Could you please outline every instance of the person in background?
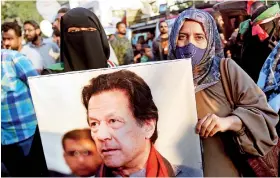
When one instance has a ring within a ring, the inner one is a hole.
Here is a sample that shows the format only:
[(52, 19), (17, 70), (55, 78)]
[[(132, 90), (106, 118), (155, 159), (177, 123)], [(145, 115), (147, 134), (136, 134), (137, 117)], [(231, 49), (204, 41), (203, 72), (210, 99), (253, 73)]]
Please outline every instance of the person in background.
[(144, 44), (143, 46), (143, 50), (144, 52), (140, 60), (141, 63), (146, 62), (154, 61), (154, 57), (152, 51), (152, 50), (148, 44)]
[(4, 23), (3, 23), (1, 28), (2, 32), (2, 35), (3, 49), (8, 49), (15, 50), (27, 56), (28, 59), (30, 59), (34, 67), (40, 74), (43, 69), (43, 60), (40, 55), (36, 50), (29, 48), (23, 48), (22, 43), (23, 39), (22, 38), (22, 33), (21, 26), (19, 26), (17, 22), (6, 22)]
[(168, 26), (167, 22), (163, 21), (159, 23), (160, 35), (153, 43), (153, 47), (152, 47), (155, 60), (167, 60), (168, 54), (168, 41), (169, 37), (168, 30)]
[(22, 34), (21, 27), (17, 24), (19, 23), (13, 22), (6, 22), (2, 24), (1, 28), (2, 34), (3, 48), (5, 49), (9, 49), (19, 51), (21, 51), (22, 47)]
[(115, 39), (115, 35), (114, 34), (110, 34), (108, 40), (109, 41), (111, 41)]
[(257, 82), (261, 69), (264, 63), (268, 56), (275, 47), (280, 38), (279, 35), (279, 24), (277, 23), (279, 19), (279, 12), (280, 14), (279, 4), (277, 3), (271, 7), (266, 6), (263, 2), (257, 1), (252, 4), (250, 9), (251, 19), (250, 19), (240, 24), (239, 33), (243, 36), (243, 41), (240, 64), (238, 63), (245, 72), (247, 72), (250, 77), (256, 82)]
[(66, 8), (60, 8), (62, 9), (58, 9), (60, 10), (58, 11), (54, 21), (52, 25), (53, 30), (58, 30), (59, 32), (61, 31), (61, 27), (60, 25), (61, 21), (61, 17), (67, 13), (70, 9)]
[(119, 62), (119, 65), (125, 65), (132, 64), (134, 58), (132, 45), (130, 41), (126, 38), (126, 24), (122, 22), (118, 22), (116, 25), (117, 33), (114, 38), (114, 39), (110, 41), (110, 43), (115, 52)]
[[(260, 88), (265, 92), (267, 100), (269, 104), (274, 110), (276, 112), (280, 115), (280, 42), (277, 43), (279, 44), (275, 47), (266, 60), (261, 70), (258, 81), (257, 83)], [(280, 124), (277, 124), (276, 128), (277, 130), (278, 135), (280, 135)]]
[(59, 30), (55, 28), (54, 30), (53, 28), (53, 32), (52, 36), (53, 42), (57, 44), (58, 46), (59, 48), (60, 46), (60, 42), (61, 44), (60, 40), (61, 42), (60, 35), (60, 31)]
[(59, 62), (60, 57), (59, 56), (60, 50), (57, 44), (53, 42), (47, 42), (43, 39), (41, 35), (41, 31), (39, 26), (36, 22), (32, 20), (29, 20), (24, 22), (24, 27), (25, 37), (28, 43), (23, 47), (23, 51), (24, 50), (30, 51), (30, 49), (33, 49), (38, 52), (43, 60), (43, 67), (46, 68), (58, 62)]
[(141, 45), (145, 44), (145, 39), (143, 35), (142, 35), (138, 37), (137, 43), (141, 44)]
[(147, 38), (146, 42), (149, 46), (152, 50), (153, 42), (153, 41), (155, 37), (155, 32), (153, 31), (149, 31), (147, 34)]
[(97, 16), (93, 12), (89, 10), (84, 8), (79, 7), (69, 10), (61, 19), (61, 57), (64, 64), (64, 72), (104, 68), (108, 67), (107, 61), (110, 56), (110, 49), (106, 34)]
[(227, 41), (225, 37), (225, 31), (224, 24), (226, 23), (224, 23), (222, 15), (219, 13), (218, 12), (215, 16), (215, 20), (217, 25), (218, 30), (223, 46), (223, 48), (225, 48), (227, 44)]
[(98, 169), (101, 165), (103, 162), (97, 150), (95, 143), (92, 138), (90, 129), (75, 129), (77, 130), (72, 130), (64, 134), (63, 138), (62, 139), (62, 144), (64, 152), (64, 158), (67, 164), (71, 170), (73, 175), (75, 176), (82, 177), (87, 177), (96, 176)]
[(10, 50), (2, 49), (1, 52), (1, 161), (7, 169), (9, 176), (14, 177), (48, 177), (48, 172), (45, 160), (43, 149), (39, 132), (37, 120), (27, 80), (30, 77), (39, 75), (28, 58), (19, 52)]
[[(253, 171), (252, 167), (249, 166), (242, 155), (246, 153), (246, 158), (266, 156), (278, 142), (278, 137), (275, 127), (279, 120), (279, 116), (271, 108), (267, 103), (265, 95), (249, 76), (231, 59), (225, 59), (221, 41), (215, 21), (210, 14), (204, 11), (196, 9), (187, 9), (180, 14), (175, 21), (170, 36), (170, 49), (169, 54), (171, 59), (185, 59), (190, 58), (193, 68), (193, 81), (195, 88), (195, 93), (198, 119), (196, 127), (196, 133), (199, 134), (202, 140), (204, 163), (203, 161), (204, 177), (232, 177), (247, 176), (252, 177), (256, 176)], [(225, 67), (223, 64), (227, 64), (227, 71), (222, 72)], [(228, 76), (223, 75), (227, 72)]]
[(134, 55), (134, 63), (139, 63), (142, 56), (143, 50), (142, 49), (142, 45), (139, 43), (138, 42), (135, 46)]

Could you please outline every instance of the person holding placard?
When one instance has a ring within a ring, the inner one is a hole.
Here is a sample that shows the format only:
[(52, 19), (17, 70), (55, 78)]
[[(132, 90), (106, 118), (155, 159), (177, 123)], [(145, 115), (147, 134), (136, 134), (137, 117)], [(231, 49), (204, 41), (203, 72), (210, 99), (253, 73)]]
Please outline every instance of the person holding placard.
[(255, 170), (244, 162), (240, 161), (242, 154), (252, 158), (265, 156), (277, 145), (278, 139), (275, 127), (279, 119), (277, 114), (268, 106), (265, 95), (249, 76), (231, 59), (224, 59), (224, 57), (221, 40), (214, 20), (207, 12), (195, 9), (188, 9), (181, 13), (175, 22), (170, 35), (170, 42), (169, 56), (173, 59), (181, 59), (188, 58), (192, 61), (193, 73), (193, 80), (195, 88), (198, 118), (196, 132), (201, 136), (203, 145), (204, 169), (204, 176), (208, 177), (255, 176)]

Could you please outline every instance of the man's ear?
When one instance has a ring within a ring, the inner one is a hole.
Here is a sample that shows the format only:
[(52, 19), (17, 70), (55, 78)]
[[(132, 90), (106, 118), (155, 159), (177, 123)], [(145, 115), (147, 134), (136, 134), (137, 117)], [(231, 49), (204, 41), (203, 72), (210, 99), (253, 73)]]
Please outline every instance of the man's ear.
[(21, 35), (19, 38), (19, 43), (22, 44), (23, 37)]
[(41, 31), (39, 28), (35, 30), (36, 34), (39, 35), (40, 35)]
[(156, 124), (156, 119), (152, 118), (147, 120), (146, 120), (144, 124), (144, 128), (146, 139), (150, 139), (154, 133), (155, 132)]

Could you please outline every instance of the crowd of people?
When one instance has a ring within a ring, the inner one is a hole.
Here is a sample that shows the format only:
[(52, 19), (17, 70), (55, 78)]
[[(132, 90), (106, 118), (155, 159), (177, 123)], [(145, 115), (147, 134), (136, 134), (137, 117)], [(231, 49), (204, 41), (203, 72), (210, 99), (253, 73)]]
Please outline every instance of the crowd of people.
[[(53, 35), (51, 39), (44, 38), (38, 23), (32, 20), (25, 21), (22, 28), (17, 22), (6, 22), (2, 24), (1, 63), (1, 149), (2, 158), (1, 162), (7, 176), (49, 176), (50, 172), (47, 168), (40, 138), (35, 111), (28, 85), (27, 78), (31, 76), (112, 67), (146, 62), (181, 59), (190, 59), (192, 63), (198, 121), (196, 127), (196, 132), (202, 138), (204, 176), (219, 177), (257, 176), (258, 172), (244, 160), (244, 156), (261, 158), (273, 154), (272, 151), (277, 147), (280, 130), (279, 124), (280, 98), (280, 9), (278, 3), (270, 7), (259, 1), (255, 1), (250, 7), (249, 14), (251, 18), (241, 23), (227, 43), (219, 28), (219, 23), (207, 12), (196, 9), (186, 9), (176, 19), (170, 33), (168, 25), (165, 21), (159, 23), (160, 36), (156, 37), (153, 31), (148, 32), (147, 40), (140, 36), (134, 46), (126, 37), (126, 24), (122, 22), (116, 24), (116, 33), (108, 38), (97, 16), (89, 10), (80, 7), (72, 9), (63, 8), (59, 10), (53, 24)], [(84, 154), (79, 152), (67, 152), (67, 144), (76, 134), (69, 133), (63, 140), (63, 146), (65, 153), (65, 158), (75, 176), (83, 176), (74, 170), (75, 163), (70, 161), (75, 154)], [(111, 165), (102, 162), (102, 157), (96, 157), (97, 165), (102, 165), (102, 169), (93, 168), (94, 172), (86, 173), (86, 176), (97, 175), (113, 175), (106, 172)], [(130, 157), (135, 167), (131, 168), (129, 174), (125, 172), (125, 176), (136, 175), (138, 163), (134, 157)], [(87, 110), (90, 104), (89, 100), (92, 94), (84, 103)], [(157, 175), (168, 176), (172, 175), (166, 169), (166, 173)], [(94, 140), (93, 145), (101, 140), (93, 136)], [(123, 175), (120, 168), (116, 175)], [(143, 100), (147, 99), (148, 95), (143, 95)], [(89, 124), (90, 130), (94, 130), (93, 126)], [(118, 168), (125, 166), (118, 163)], [(240, 46), (233, 50), (232, 46)], [(90, 135), (85, 131), (85, 137)], [(153, 147), (147, 148), (153, 152)]]

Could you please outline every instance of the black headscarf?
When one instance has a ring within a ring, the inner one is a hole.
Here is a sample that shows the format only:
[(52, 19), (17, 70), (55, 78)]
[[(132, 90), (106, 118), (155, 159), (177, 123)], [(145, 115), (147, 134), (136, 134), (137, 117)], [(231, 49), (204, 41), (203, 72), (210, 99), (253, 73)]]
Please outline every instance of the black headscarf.
[[(92, 69), (103, 68), (107, 67), (107, 61), (110, 55), (110, 50), (108, 41), (104, 30), (99, 20), (95, 14), (89, 10), (81, 7), (72, 9), (65, 14), (61, 19), (61, 52), (62, 62), (64, 62), (65, 70), (66, 72), (71, 71), (75, 71)], [(87, 28), (91, 27), (96, 28), (96, 31), (90, 31), (68, 32), (68, 27), (83, 27)]]

